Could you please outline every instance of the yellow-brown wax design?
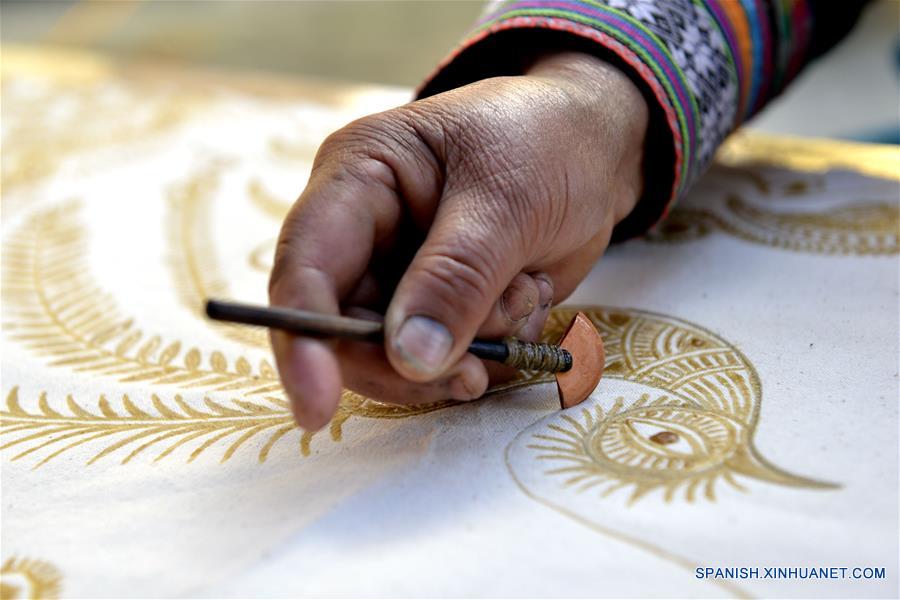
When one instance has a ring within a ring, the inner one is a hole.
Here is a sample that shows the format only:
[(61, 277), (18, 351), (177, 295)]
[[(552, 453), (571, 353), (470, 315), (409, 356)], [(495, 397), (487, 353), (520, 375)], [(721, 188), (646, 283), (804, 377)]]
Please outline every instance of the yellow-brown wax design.
[[(799, 252), (855, 256), (878, 255), (894, 255), (900, 252), (900, 151), (890, 148), (833, 141), (806, 142), (755, 135), (739, 135), (722, 149), (718, 161), (708, 176), (726, 178), (733, 182), (732, 189), (739, 188), (741, 183), (749, 183), (749, 193), (705, 189), (701, 199), (688, 198), (645, 238), (651, 242), (684, 242), (700, 238), (717, 231), (754, 243)], [(860, 174), (868, 174), (870, 183), (880, 181), (880, 190), (831, 189), (837, 180), (828, 172), (839, 173), (843, 170), (853, 171), (861, 182)], [(840, 197), (823, 205), (820, 200), (823, 195)]]
[[(310, 454), (313, 435), (295, 430), (277, 374), (267, 359), (228, 358), (222, 349), (150, 330), (118, 304), (109, 283), (96, 281), (86, 260), (87, 231), (77, 199), (48, 207), (35, 207), (17, 230), (4, 239), (4, 322), (8, 335), (36, 355), (44, 357), (51, 366), (115, 382), (139, 383), (147, 388), (143, 393), (107, 395), (100, 386), (96, 394), (60, 397), (39, 394), (37, 409), (23, 410), (17, 382), (4, 382), (5, 409), (2, 414), (3, 447), (16, 448), (11, 460), (30, 459), (41, 465), (73, 448), (90, 444), (97, 448), (90, 461), (106, 458), (127, 462), (147, 455), (158, 461), (186, 449), (187, 461), (212, 450), (224, 461), (241, 448), (252, 445), (263, 462), (276, 442), (295, 436), (302, 455)], [(220, 159), (192, 171), (164, 192), (167, 208), (168, 265), (181, 302), (200, 319), (202, 302), (208, 295), (228, 295), (227, 277), (221, 272), (210, 228), (219, 178), (229, 159)], [(112, 63), (70, 58), (62, 70), (55, 61), (28, 62), (29, 55), (6, 53), (3, 74), (4, 91), (22, 111), (27, 107), (16, 90), (18, 74), (38, 66), (47, 72), (48, 85), (71, 86), (87, 100), (72, 102), (74, 119), (91, 117), (98, 132), (110, 127), (103, 111), (83, 111), (93, 103), (74, 83), (121, 82), (134, 87), (155, 81), (135, 71), (127, 76)], [(342, 426), (349, 418), (408, 418), (455, 405), (451, 402), (419, 406), (393, 406), (346, 392), (329, 432), (334, 441), (342, 440)], [(651, 369), (629, 369), (629, 360), (616, 361), (616, 348), (632, 347), (619, 338), (613, 321), (636, 317), (637, 311), (588, 307), (589, 315), (603, 332), (610, 355), (606, 376), (638, 381), (659, 373)], [(751, 440), (760, 398), (756, 376), (749, 378), (729, 372), (718, 389), (719, 380), (698, 379), (726, 399), (737, 393), (748, 413), (729, 416), (740, 423), (740, 440)], [(171, 103), (173, 113), (150, 115), (143, 130), (123, 130), (129, 139), (178, 123), (209, 96), (208, 79), (195, 87), (182, 77), (176, 90), (185, 96)], [(250, 177), (245, 184), (250, 203), (278, 224), (291, 202), (273, 195), (259, 178)], [(853, 161), (843, 153), (816, 153), (817, 145), (799, 146), (792, 141), (780, 155), (778, 142), (759, 137), (768, 157), (794, 159), (805, 151), (817, 157), (816, 169), (829, 160)], [(686, 376), (703, 371), (710, 356), (732, 356), (727, 350), (707, 355), (697, 350), (670, 348), (669, 365), (681, 365)], [(27, 175), (10, 172), (4, 186), (31, 186), (54, 174), (64, 156), (50, 155)], [(268, 142), (269, 154), (289, 160), (309, 160), (314, 149), (308, 142), (275, 137)], [(265, 333), (221, 324), (209, 324), (248, 349), (266, 347)], [(44, 131), (39, 138), (43, 147), (56, 145), (65, 155), (119, 140), (82, 138), (70, 144)], [(723, 150), (723, 161), (739, 166), (742, 157), (759, 158), (754, 136), (737, 138)], [(265, 258), (275, 239), (262, 239), (246, 258), (252, 268), (266, 270)], [(571, 311), (555, 310), (544, 336), (555, 342)], [(885, 160), (866, 154), (867, 168), (889, 169), (897, 157), (879, 149)], [(187, 402), (181, 394), (198, 390), (210, 394), (201, 405)], [(533, 375), (525, 374), (503, 389), (537, 382)], [(682, 389), (682, 382), (659, 382), (660, 390)], [(832, 223), (835, 215), (822, 215), (817, 222)], [(62, 126), (61, 134), (80, 128)], [(52, 93), (40, 96), (50, 103)]]
[[(276, 373), (266, 359), (255, 366), (243, 357), (229, 363), (222, 352), (143, 330), (92, 277), (84, 259), (85, 234), (77, 201), (36, 212), (4, 245), (4, 284), (9, 335), (36, 353), (48, 357), (52, 366), (100, 375), (117, 381), (142, 382), (149, 388), (144, 396), (52, 398), (42, 393), (35, 412), (22, 409), (17, 385), (9, 387), (0, 421), (1, 449), (16, 449), (10, 460), (30, 459), (38, 467), (72, 449), (89, 445), (96, 449), (87, 463), (91, 464), (107, 457), (125, 464), (141, 456), (159, 461), (183, 449), (189, 462), (205, 452), (215, 452), (223, 463), (245, 445), (254, 447), (260, 462), (265, 461), (274, 445), (287, 436), (299, 437), (300, 452), (309, 454), (312, 436), (296, 429)], [(758, 377), (749, 362), (730, 345), (703, 329), (668, 318), (626, 309), (584, 308), (603, 336), (608, 354), (605, 376), (650, 384), (671, 394), (654, 400), (677, 433), (688, 438), (691, 426), (724, 428), (722, 433), (701, 440), (718, 461), (718, 471), (701, 473), (663, 448), (651, 471), (629, 459), (600, 461), (601, 454), (588, 455), (594, 477), (636, 484), (641, 493), (662, 485), (669, 496), (681, 483), (705, 480), (708, 489), (719, 476), (732, 483), (733, 472), (793, 485), (800, 481), (765, 467), (751, 444), (761, 395)], [(386, 405), (347, 391), (331, 427), (332, 439), (341, 440), (341, 426), (349, 417), (384, 418), (408, 417), (452, 406), (451, 402), (416, 407)], [(645, 399), (625, 410), (622, 405), (607, 413), (596, 413), (572, 435), (592, 430), (606, 420), (622, 420), (622, 413), (651, 420), (656, 414)], [(543, 339), (555, 342), (574, 315), (574, 308), (557, 308), (548, 320)], [(202, 408), (185, 403), (178, 391), (198, 389), (228, 394), (229, 401), (205, 399)], [(548, 376), (525, 374), (504, 389), (546, 381)], [(617, 425), (608, 430), (623, 436), (626, 430)]]
[[(142, 383), (161, 392), (139, 400), (123, 396), (116, 411), (104, 395), (88, 399), (57, 399), (67, 407), (59, 413), (44, 395), (38, 414), (29, 414), (19, 408), (15, 386), (7, 394), (7, 407), (0, 415), (0, 434), (28, 433), (1, 445), (0, 449), (25, 446), (13, 459), (29, 456), (51, 445), (56, 448), (39, 461), (40, 465), (69, 449), (127, 431), (147, 446), (139, 446), (137, 455), (153, 443), (170, 440), (187, 443), (209, 434), (213, 439), (201, 439), (191, 459), (233, 433), (243, 432), (236, 446), (223, 448), (223, 460), (252, 437), (267, 435), (272, 443), (295, 429), (277, 373), (265, 358), (255, 365), (242, 356), (230, 363), (221, 350), (202, 347), (141, 329), (117, 304), (113, 296), (94, 281), (85, 260), (86, 231), (79, 217), (79, 204), (75, 201), (36, 212), (19, 231), (5, 239), (3, 256), (4, 326), (9, 336), (38, 354), (49, 357), (51, 366), (101, 375), (117, 381)], [(333, 440), (341, 440), (343, 423), (353, 415), (370, 418), (397, 418), (425, 413), (456, 403), (448, 402), (414, 406), (400, 406), (371, 401), (347, 390), (330, 429)], [(206, 409), (189, 408), (175, 393), (168, 401), (159, 399), (168, 391), (201, 389), (235, 396), (227, 407), (206, 399)], [(303, 454), (309, 454), (313, 433), (303, 432), (299, 445)], [(264, 461), (271, 446), (262, 445), (259, 460)], [(116, 449), (128, 445), (118, 439)]]
[[(159, 220), (138, 223), (147, 235), (114, 247), (119, 261), (148, 257), (138, 244), (158, 240), (161, 252), (135, 264), (151, 267), (172, 310), (179, 328), (164, 326), (133, 304), (109, 264), (108, 227), (92, 220), (111, 206), (115, 188), (108, 183), (100, 195), (78, 189), (83, 175), (116, 181), (111, 168), (129, 164), (142, 174), (145, 164), (173, 150), (159, 140), (177, 139), (223, 89), (245, 92), (251, 101), (275, 97), (301, 103), (323, 98), (329, 110), (345, 101), (344, 91), (313, 90), (309, 85), (233, 85), (235, 81), (128, 65), (71, 54), (9, 52), (5, 46), (2, 69), (4, 113), (3, 209), (6, 217), (3, 242), (3, 327), (9, 347), (0, 395), (0, 447), (22, 477), (39, 482), (60, 472), (92, 485), (91, 474), (155, 464), (167, 473), (174, 465), (240, 475), (242, 466), (262, 473), (290, 461), (314, 468), (305, 455), (367, 442), (349, 419), (404, 419), (411, 430), (441, 423), (434, 411), (479, 411), (484, 405), (393, 406), (346, 391), (328, 433), (313, 436), (295, 427), (262, 332), (205, 322), (201, 309), (205, 296), (241, 294), (239, 266), (260, 279), (270, 269), (277, 228), (300, 189), (277, 185), (281, 167), (304, 171), (315, 153), (314, 134), (266, 131), (259, 156), (239, 152), (175, 165), (142, 200), (159, 203)], [(741, 509), (787, 487), (820, 490), (835, 486), (784, 471), (769, 460), (779, 449), (755, 440), (765, 387), (751, 359), (763, 370), (763, 357), (743, 355), (732, 342), (736, 333), (630, 307), (581, 306), (602, 333), (608, 354), (604, 383), (584, 405), (565, 412), (549, 411), (550, 403), (526, 407), (549, 410), (542, 419), (504, 437), (508, 473), (524, 494), (585, 527), (688, 569), (688, 578), (699, 563), (676, 554), (679, 544), (614, 530), (602, 517), (619, 502), (635, 520), (661, 498), (666, 520), (685, 509), (711, 514)], [(897, 208), (883, 194), (834, 195), (829, 173), (840, 169), (894, 181), (900, 171), (900, 152), (896, 148), (737, 134), (720, 150), (718, 169), (735, 180), (706, 207), (683, 203), (654, 240), (709, 242), (715, 232), (750, 241), (749, 252), (781, 247), (818, 255), (809, 259), (866, 261), (855, 257), (897, 254)], [(64, 564), (59, 553), (18, 550), (0, 568), (0, 594), (3, 598), (56, 597), (78, 582), (77, 563)], [(222, 245), (228, 213), (263, 217), (268, 224), (237, 240), (230, 256)], [(543, 339), (555, 342), (577, 308), (554, 309)], [(549, 394), (553, 377), (527, 373), (492, 393), (545, 383)], [(45, 123), (33, 114), (54, 114), (66, 105), (71, 112)], [(747, 595), (730, 582), (715, 581), (725, 593)], [(813, 202), (821, 191), (833, 194), (827, 208)], [(372, 436), (398, 434), (397, 427), (372, 428)], [(42, 72), (40, 86), (20, 82)], [(749, 492), (746, 502), (731, 487)], [(122, 231), (137, 231), (130, 220)], [(136, 98), (142, 110), (131, 114)]]
[[(541, 464), (547, 475), (558, 478), (563, 486), (576, 486), (579, 491), (595, 490), (600, 498), (627, 488), (631, 502), (659, 489), (668, 502), (680, 491), (688, 502), (700, 496), (714, 501), (716, 484), (721, 481), (745, 491), (736, 475), (782, 485), (824, 488), (835, 486), (787, 473), (765, 460), (753, 443), (762, 397), (760, 378), (748, 359), (732, 344), (702, 327), (672, 317), (636, 310), (596, 307), (580, 307), (593, 321), (603, 337), (608, 355), (604, 380), (617, 379), (641, 384), (646, 391), (629, 397), (619, 396), (606, 408), (596, 396), (579, 406), (553, 416), (536, 433), (526, 429), (534, 460)], [(555, 309), (544, 337), (552, 338), (579, 308)], [(547, 379), (535, 375), (531, 381)]]
[[(149, 61), (121, 61), (99, 54), (71, 49), (60, 50), (4, 44), (0, 81), (2, 86), (4, 127), (2, 144), (6, 148), (0, 174), (5, 211), (11, 209), (10, 192), (34, 187), (57, 173), (69, 160), (126, 144), (143, 144), (147, 149), (160, 142), (159, 137), (198, 116), (224, 88), (274, 100), (303, 98), (339, 107), (352, 99), (364, 87), (318, 81), (302, 81), (257, 74), (236, 74), (223, 78), (209, 71), (178, 68)], [(272, 154), (290, 160), (313, 155), (316, 148), (306, 142), (297, 142), (277, 137), (269, 143)], [(102, 158), (109, 164), (119, 158), (114, 151)]]
[(54, 600), (60, 597), (62, 586), (62, 576), (58, 569), (49, 562), (28, 558), (12, 557), (5, 560), (0, 568), (0, 600)]
[[(60, 71), (71, 65), (71, 71), (53, 77), (39, 84), (21, 81), (17, 75), (39, 65), (47, 64), (34, 56), (24, 56), (14, 50), (5, 47), (2, 80), (4, 99), (4, 121), (9, 125), (4, 132), (3, 143), (6, 147), (0, 177), (5, 194), (18, 188), (35, 184), (56, 172), (68, 158), (129, 142), (150, 142), (159, 134), (167, 131), (195, 116), (210, 99), (209, 90), (197, 89), (187, 92), (176, 84), (162, 85), (155, 81), (130, 77), (123, 73), (117, 78), (107, 77), (108, 65), (101, 59), (76, 61), (61, 59)], [(44, 115), (51, 118), (29, 118), (34, 115)]]

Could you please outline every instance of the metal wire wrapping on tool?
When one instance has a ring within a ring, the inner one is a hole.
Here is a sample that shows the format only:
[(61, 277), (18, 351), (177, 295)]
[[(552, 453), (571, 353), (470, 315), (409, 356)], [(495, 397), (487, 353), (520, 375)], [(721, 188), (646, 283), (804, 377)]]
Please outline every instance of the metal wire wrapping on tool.
[(546, 372), (565, 372), (572, 368), (572, 355), (566, 350), (556, 345), (520, 341), (515, 338), (507, 337), (504, 341), (508, 349), (509, 354), (503, 364), (522, 370), (536, 370)]

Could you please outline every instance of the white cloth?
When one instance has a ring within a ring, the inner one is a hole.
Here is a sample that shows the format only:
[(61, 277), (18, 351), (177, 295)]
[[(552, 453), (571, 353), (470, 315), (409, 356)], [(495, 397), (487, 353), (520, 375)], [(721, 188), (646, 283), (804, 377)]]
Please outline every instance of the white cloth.
[[(898, 593), (898, 183), (861, 172), (897, 173), (897, 149), (746, 136), (733, 141), (714, 170), (656, 234), (611, 249), (567, 304), (583, 306), (604, 334), (609, 362), (605, 378), (584, 405), (560, 413), (552, 384), (521, 386), (469, 404), (411, 409), (383, 406), (349, 394), (331, 428), (305, 437), (293, 426), (261, 331), (204, 321), (201, 304), (208, 295), (264, 302), (267, 270), (282, 214), (306, 181), (315, 147), (326, 134), (357, 116), (398, 104), (408, 96), (400, 90), (245, 85), (195, 76), (168, 77), (122, 70), (93, 58), (52, 57), (4, 50), (3, 147), (2, 531), (3, 589), (69, 597), (196, 596), (705, 596), (896, 597)], [(763, 578), (766, 567), (847, 568), (844, 579)], [(758, 568), (759, 579), (700, 579), (697, 568)], [(885, 569), (884, 579), (853, 579), (855, 566)], [(547, 330), (556, 334), (573, 312), (561, 308)]]

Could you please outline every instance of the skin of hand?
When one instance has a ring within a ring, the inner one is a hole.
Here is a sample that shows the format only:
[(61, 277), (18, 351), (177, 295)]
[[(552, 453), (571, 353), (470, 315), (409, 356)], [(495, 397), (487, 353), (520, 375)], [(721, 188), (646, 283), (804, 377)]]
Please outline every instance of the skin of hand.
[(482, 396), (490, 383), (511, 376), (507, 368), (479, 360), (465, 350), (475, 336), (495, 338), (514, 334), (523, 339), (538, 339), (551, 306), (571, 293), (606, 249), (614, 226), (632, 211), (642, 190), (642, 157), (649, 110), (640, 92), (624, 74), (599, 58), (576, 52), (562, 52), (539, 58), (524, 75), (489, 78), (353, 122), (328, 137), (317, 152), (309, 182), (283, 223), (268, 291), (273, 305), (368, 318), (385, 318), (385, 346), (355, 342), (314, 340), (273, 331), (271, 339), (278, 369), (298, 424), (309, 431), (324, 427), (336, 412), (343, 386), (377, 400), (417, 404), (447, 399), (470, 400)]

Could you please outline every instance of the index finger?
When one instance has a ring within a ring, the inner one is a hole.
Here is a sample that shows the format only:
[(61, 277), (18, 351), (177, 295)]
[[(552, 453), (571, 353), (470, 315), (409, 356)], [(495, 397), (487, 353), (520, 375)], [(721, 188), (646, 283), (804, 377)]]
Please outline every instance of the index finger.
[[(377, 206), (358, 199), (379, 196), (379, 191), (353, 177), (342, 177), (327, 166), (314, 173), (306, 189), (293, 207), (281, 230), (269, 286), (270, 304), (334, 314), (339, 313), (340, 299), (364, 274), (371, 257), (376, 234)], [(304, 429), (315, 430), (327, 425), (339, 403), (342, 385), (338, 360), (329, 345), (322, 341), (292, 336), (284, 332), (272, 331), (271, 338), (276, 363), (296, 420)], [(352, 244), (340, 243), (352, 239)]]
[[(281, 231), (269, 287), (270, 303), (277, 305), (335, 314), (366, 273), (376, 247), (391, 247), (397, 239), (404, 210), (420, 226), (430, 221), (440, 196), (441, 171), (435, 157), (410, 124), (408, 111), (402, 108), (361, 119), (329, 137), (319, 150), (308, 185), (290, 212)], [(340, 368), (335, 355), (329, 346), (319, 341), (296, 338), (275, 331), (272, 339), (277, 365), (298, 422), (307, 429), (323, 427), (336, 410), (341, 394)]]

